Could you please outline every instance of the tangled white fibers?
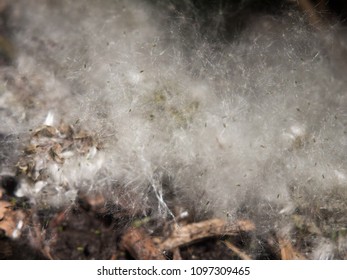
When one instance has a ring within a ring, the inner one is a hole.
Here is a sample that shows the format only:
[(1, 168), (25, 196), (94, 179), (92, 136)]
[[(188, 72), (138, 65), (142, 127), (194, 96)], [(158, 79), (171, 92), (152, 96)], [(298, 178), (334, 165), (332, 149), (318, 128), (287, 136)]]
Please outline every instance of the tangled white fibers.
[[(320, 211), (333, 214), (335, 228), (346, 226), (347, 202), (347, 78), (347, 42), (346, 31), (337, 25), (320, 30), (310, 27), (295, 11), (287, 10), (278, 15), (252, 15), (244, 26), (228, 37), (214, 32), (222, 20), (212, 22), (213, 28), (203, 28), (186, 0), (182, 13), (170, 2), (130, 1), (17, 0), (12, 3), (11, 23), (14, 31), (14, 43), (18, 51), (16, 63), (11, 69), (21, 79), (10, 82), (2, 76), (0, 101), (1, 112), (0, 131), (13, 148), (18, 150), (29, 144), (42, 150), (22, 156), (21, 195), (26, 195), (34, 204), (60, 206), (73, 202), (79, 191), (103, 192), (113, 201), (145, 213), (149, 209), (160, 218), (177, 216), (176, 203), (184, 210), (231, 219), (241, 215), (262, 217), (265, 224), (271, 218), (282, 228), (281, 222), (296, 211), (314, 214)], [(13, 170), (13, 162), (2, 152), (2, 173)], [(315, 258), (322, 257), (319, 251), (323, 246), (321, 241), (314, 253)]]

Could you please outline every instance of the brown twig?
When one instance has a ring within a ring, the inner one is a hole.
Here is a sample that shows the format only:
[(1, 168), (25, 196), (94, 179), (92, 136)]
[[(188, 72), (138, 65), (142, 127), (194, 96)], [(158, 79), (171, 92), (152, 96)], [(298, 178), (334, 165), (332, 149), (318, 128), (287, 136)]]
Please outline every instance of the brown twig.
[(224, 241), (223, 243), (241, 259), (244, 260), (252, 260), (252, 258), (247, 254), (233, 244), (229, 241)]
[(306, 258), (300, 253), (295, 250), (290, 241), (286, 238), (279, 236), (278, 239), (279, 246), (280, 248), (281, 259), (284, 260), (305, 260)]
[(221, 236), (230, 235), (237, 235), (241, 232), (246, 232), (254, 230), (255, 228), (254, 224), (250, 221), (245, 220), (243, 221), (237, 221), (236, 223), (229, 225), (225, 221), (218, 219), (209, 220), (197, 223), (189, 224), (181, 227), (177, 226), (171, 234), (170, 237), (163, 241), (158, 247), (163, 251), (170, 251), (177, 247), (190, 244), (198, 241), (205, 238)]
[(165, 258), (162, 253), (162, 252), (154, 243), (151, 237), (147, 234), (143, 228), (136, 228), (132, 227), (127, 230), (123, 236), (121, 243), (125, 250), (129, 252), (131, 256), (138, 260), (164, 260)]

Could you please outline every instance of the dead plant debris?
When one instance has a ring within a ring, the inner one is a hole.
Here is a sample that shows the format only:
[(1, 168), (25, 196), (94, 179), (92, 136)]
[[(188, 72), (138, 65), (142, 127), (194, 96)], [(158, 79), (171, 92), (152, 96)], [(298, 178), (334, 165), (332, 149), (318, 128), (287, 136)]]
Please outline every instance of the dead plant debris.
[[(237, 220), (233, 223), (228, 223), (220, 219), (213, 219), (190, 223), (185, 220), (180, 223), (169, 223), (164, 227), (166, 232), (154, 231), (151, 227), (150, 217), (140, 218), (137, 219), (147, 221), (137, 225), (123, 222), (130, 219), (123, 210), (111, 215), (105, 209), (106, 200), (99, 195), (94, 201), (83, 194), (74, 207), (70, 209), (60, 210), (52, 213), (52, 208), (41, 212), (34, 209), (20, 209), (20, 205), (14, 204), (0, 197), (0, 230), (4, 233), (0, 240), (0, 245), (6, 241), (6, 247), (0, 247), (0, 255), (11, 259), (12, 246), (18, 242), (29, 244), (32, 251), (33, 259), (38, 254), (47, 259), (121, 259), (160, 260), (171, 259), (175, 260), (184, 259), (241, 259), (246, 260), (264, 258), (277, 258), (285, 260), (296, 259), (307, 259), (305, 248), (298, 247), (298, 242), (293, 243), (293, 237), (300, 238), (300, 232), (295, 233), (291, 236), (276, 234), (266, 239), (261, 247), (263, 251), (259, 252), (250, 246), (252, 236), (257, 236), (258, 232), (257, 225), (249, 220)], [(26, 257), (29, 250), (26, 246)], [(6, 249), (6, 253), (1, 251)]]

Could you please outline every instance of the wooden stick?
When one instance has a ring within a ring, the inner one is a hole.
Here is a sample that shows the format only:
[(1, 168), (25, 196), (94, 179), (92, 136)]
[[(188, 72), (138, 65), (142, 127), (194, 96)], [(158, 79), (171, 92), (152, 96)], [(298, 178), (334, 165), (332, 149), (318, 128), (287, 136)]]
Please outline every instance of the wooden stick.
[(245, 220), (237, 222), (229, 226), (225, 221), (218, 219), (213, 219), (205, 221), (186, 225), (181, 227), (177, 226), (171, 234), (170, 237), (165, 240), (160, 244), (159, 243), (159, 248), (163, 251), (167, 250), (170, 251), (180, 246), (184, 246), (198, 241), (205, 238), (222, 236), (229, 235), (237, 235), (241, 232), (246, 232), (254, 230), (255, 228), (254, 224), (250, 221)]
[(165, 260), (165, 258), (161, 251), (154, 243), (151, 237), (146, 233), (144, 229), (131, 227), (127, 230), (123, 236), (121, 243), (124, 248), (131, 254), (131, 256), (138, 260)]
[(294, 249), (291, 243), (288, 239), (279, 236), (278, 238), (279, 248), (280, 246), (281, 259), (284, 260), (306, 260), (306, 258), (301, 254)]
[(252, 258), (240, 249), (234, 245), (229, 241), (224, 241), (223, 243), (241, 259), (244, 260), (252, 260)]

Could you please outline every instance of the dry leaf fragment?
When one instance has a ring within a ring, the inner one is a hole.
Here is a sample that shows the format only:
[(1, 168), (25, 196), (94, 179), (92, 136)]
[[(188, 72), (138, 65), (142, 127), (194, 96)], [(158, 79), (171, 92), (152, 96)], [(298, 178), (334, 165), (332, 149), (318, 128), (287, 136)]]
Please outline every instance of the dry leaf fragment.
[(35, 154), (37, 151), (37, 146), (32, 144), (29, 144), (29, 145), (25, 147), (24, 152), (28, 155)]
[(56, 136), (58, 134), (58, 130), (54, 127), (50, 126), (44, 126), (35, 130), (33, 136), (40, 137), (45, 137), (50, 138)]
[(62, 123), (58, 129), (59, 129), (59, 131), (65, 138), (70, 139), (72, 138), (75, 132), (74, 131), (73, 127), (70, 125), (63, 123)]
[(64, 162), (64, 158), (61, 156), (62, 148), (60, 144), (56, 143), (50, 148), (49, 153), (50, 157), (56, 162), (60, 164), (63, 164)]

